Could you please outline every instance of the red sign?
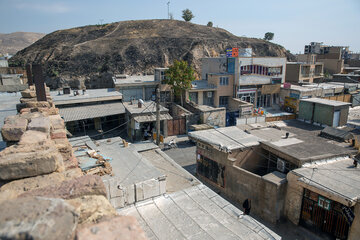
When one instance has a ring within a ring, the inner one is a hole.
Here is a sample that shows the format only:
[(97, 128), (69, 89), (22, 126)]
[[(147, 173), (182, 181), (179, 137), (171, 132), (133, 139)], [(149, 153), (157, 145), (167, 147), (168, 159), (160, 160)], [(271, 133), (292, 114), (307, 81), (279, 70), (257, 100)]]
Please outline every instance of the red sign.
[(284, 88), (289, 89), (291, 88), (291, 84), (289, 83), (284, 83), (283, 86)]
[(239, 48), (232, 48), (232, 57), (238, 57), (239, 55)]

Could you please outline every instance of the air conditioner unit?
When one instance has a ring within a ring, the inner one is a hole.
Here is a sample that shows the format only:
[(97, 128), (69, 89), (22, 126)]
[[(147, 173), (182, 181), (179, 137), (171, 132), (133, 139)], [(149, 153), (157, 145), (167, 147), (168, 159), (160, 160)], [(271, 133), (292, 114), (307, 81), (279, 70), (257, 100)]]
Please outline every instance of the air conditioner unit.
[(210, 98), (214, 95), (213, 94), (212, 92), (207, 92), (207, 97)]
[(282, 172), (285, 172), (285, 161), (279, 158), (277, 158), (277, 169)]

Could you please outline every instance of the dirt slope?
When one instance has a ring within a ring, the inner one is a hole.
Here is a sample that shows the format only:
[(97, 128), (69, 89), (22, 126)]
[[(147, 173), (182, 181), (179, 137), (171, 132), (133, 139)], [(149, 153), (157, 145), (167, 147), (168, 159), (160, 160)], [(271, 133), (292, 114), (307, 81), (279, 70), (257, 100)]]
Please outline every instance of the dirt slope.
[(229, 47), (251, 47), (257, 56), (285, 56), (290, 59), (294, 58), (283, 47), (260, 39), (238, 37), (223, 29), (174, 20), (140, 20), (136, 21), (125, 21), (102, 25), (95, 25), (57, 31), (47, 35), (37, 42), (17, 53), (11, 60), (13, 65), (22, 65), (28, 62), (43, 62), (48, 75), (58, 86), (75, 78), (88, 82), (89, 78), (100, 75), (104, 72), (134, 74), (143, 73), (152, 74), (154, 67), (166, 67), (176, 59), (183, 59), (189, 61), (199, 73), (201, 68), (200, 61), (201, 57), (217, 56), (221, 53), (225, 53), (225, 49)]

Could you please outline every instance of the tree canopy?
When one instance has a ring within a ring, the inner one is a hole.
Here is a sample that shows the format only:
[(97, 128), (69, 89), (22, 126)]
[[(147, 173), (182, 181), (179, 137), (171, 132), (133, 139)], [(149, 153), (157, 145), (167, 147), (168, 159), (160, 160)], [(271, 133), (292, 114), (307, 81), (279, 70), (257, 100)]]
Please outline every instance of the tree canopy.
[(270, 32), (266, 32), (264, 36), (264, 40), (271, 41), (269, 40), (273, 40), (274, 34), (275, 33)]
[(209, 21), (207, 24), (208, 27), (213, 27), (213, 22)]
[(182, 11), (183, 15), (182, 13), (182, 18), (187, 22), (191, 21), (195, 16), (193, 14), (191, 10), (187, 9), (186, 9)]
[(165, 83), (171, 86), (176, 96), (181, 96), (181, 102), (182, 100), (182, 95), (183, 91), (191, 88), (191, 84), (195, 79), (194, 73), (194, 69), (185, 61), (179, 61), (175, 60), (173, 64), (169, 68), (169, 69), (165, 71), (165, 78), (164, 83)]

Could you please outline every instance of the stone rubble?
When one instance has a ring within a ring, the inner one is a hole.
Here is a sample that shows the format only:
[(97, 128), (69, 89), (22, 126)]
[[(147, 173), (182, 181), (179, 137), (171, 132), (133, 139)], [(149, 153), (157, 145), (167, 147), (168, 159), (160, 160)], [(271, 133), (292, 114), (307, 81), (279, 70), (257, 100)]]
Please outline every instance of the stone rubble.
[[(60, 117), (58, 109), (54, 105), (50, 95), (49, 88), (46, 87), (47, 101), (37, 102), (35, 86), (30, 86), (30, 88), (21, 92), (22, 97), (16, 107), (19, 114), (6, 118), (1, 133), (8, 146), (0, 154), (0, 239), (75, 239), (131, 239), (147, 239), (136, 220), (130, 217), (118, 216), (115, 210), (107, 199), (105, 186), (101, 178), (95, 175), (84, 175), (79, 166), (78, 161), (74, 155), (72, 147), (68, 140), (64, 120)], [(94, 226), (88, 224), (95, 224), (99, 234), (94, 234), (92, 230), (88, 230), (87, 226)]]

